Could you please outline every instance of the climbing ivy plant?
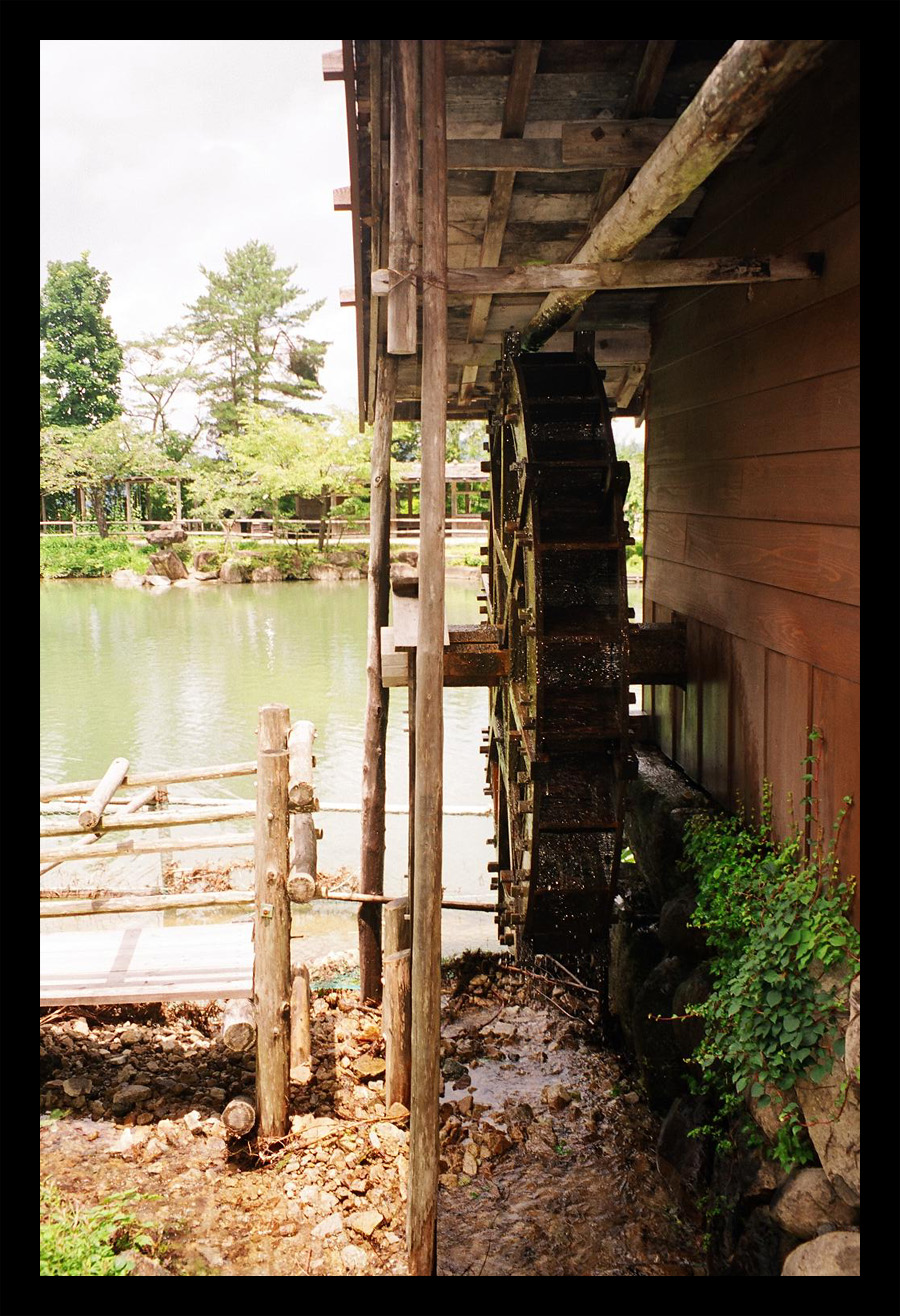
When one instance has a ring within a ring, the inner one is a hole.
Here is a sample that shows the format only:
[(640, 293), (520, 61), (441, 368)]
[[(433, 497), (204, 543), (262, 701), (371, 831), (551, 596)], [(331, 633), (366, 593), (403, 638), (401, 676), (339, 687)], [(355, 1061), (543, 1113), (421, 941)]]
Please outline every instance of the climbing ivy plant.
[(692, 922), (704, 930), (711, 955), (712, 992), (706, 1001), (689, 1009), (705, 1021), (704, 1037), (692, 1058), (700, 1074), (694, 1087), (717, 1097), (718, 1123), (695, 1132), (721, 1132), (750, 1096), (759, 1109), (774, 1103), (781, 1128), (771, 1153), (785, 1168), (813, 1160), (813, 1150), (791, 1089), (801, 1076), (820, 1083), (844, 1051), (837, 1021), (849, 981), (859, 969), (859, 936), (846, 917), (854, 883), (841, 878), (835, 853), (839, 831), (851, 799), (846, 796), (827, 840), (818, 828), (814, 790), (818, 728), (809, 732), (810, 753), (804, 761), (804, 779), (808, 784), (802, 820), (784, 841), (772, 833), (772, 785), (765, 781), (760, 823), (754, 824), (743, 815), (700, 815), (687, 824), (683, 866), (697, 884), (698, 896)]

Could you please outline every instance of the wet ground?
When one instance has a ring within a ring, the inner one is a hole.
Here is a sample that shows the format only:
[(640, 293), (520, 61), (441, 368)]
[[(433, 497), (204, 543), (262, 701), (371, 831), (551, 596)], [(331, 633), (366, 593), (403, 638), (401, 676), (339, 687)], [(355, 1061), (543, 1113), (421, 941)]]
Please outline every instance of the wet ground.
[[(313, 967), (313, 1074), (308, 1084), (292, 1085), (291, 1132), (277, 1143), (229, 1139), (218, 1117), (228, 1098), (253, 1089), (253, 1054), (233, 1055), (220, 1043), (218, 1006), (119, 1007), (45, 1012), (41, 1022), (41, 1172), (79, 1206), (93, 1206), (114, 1192), (135, 1191), (132, 1207), (152, 1241), (134, 1254), (136, 1274), (405, 1275), (405, 1234), (408, 1116), (404, 1108), (383, 1106), (383, 1048), (378, 1011), (360, 1008), (355, 991), (338, 986), (348, 965), (325, 962)], [(513, 970), (495, 956), (471, 955), (451, 966), (443, 1002), (441, 1159), (438, 1216), (439, 1275), (705, 1275), (700, 1236), (680, 1217), (657, 1171), (654, 1150), (658, 1124), (618, 1058), (592, 1041), (592, 995)]]

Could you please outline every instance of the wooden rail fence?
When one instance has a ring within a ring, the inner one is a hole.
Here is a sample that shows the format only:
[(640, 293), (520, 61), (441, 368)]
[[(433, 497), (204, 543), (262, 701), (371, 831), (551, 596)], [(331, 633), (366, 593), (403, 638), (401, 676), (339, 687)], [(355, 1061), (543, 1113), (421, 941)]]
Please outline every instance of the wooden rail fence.
[[(126, 758), (116, 758), (101, 779), (41, 786), (41, 805), (57, 803), (64, 820), (41, 823), (41, 839), (77, 838), (69, 845), (41, 847), (41, 874), (66, 861), (213, 848), (254, 847), (255, 891), (160, 893), (41, 899), (41, 918), (213, 907), (254, 907), (253, 923), (92, 933), (49, 933), (41, 938), (41, 1005), (226, 998), (224, 1042), (237, 1051), (256, 1045), (256, 1106), (244, 1098), (228, 1104), (222, 1118), (233, 1133), (247, 1133), (255, 1126), (263, 1137), (282, 1137), (287, 1131), (289, 1083), (310, 1074), (309, 980), (307, 966), (291, 964), (291, 903), (325, 900), (388, 905), (389, 915), (385, 922), (385, 1033), (388, 1087), (398, 1101), (409, 1093), (411, 1019), (408, 902), (376, 893), (327, 891), (318, 881), (316, 812), (359, 811), (359, 805), (319, 803), (313, 790), (313, 723), (291, 722), (288, 706), (273, 703), (259, 708), (257, 760), (245, 762), (135, 774)], [(173, 784), (247, 776), (257, 776), (257, 802), (206, 801), (201, 809), (159, 809), (160, 791)], [(121, 839), (101, 843), (118, 833), (212, 823), (253, 817), (255, 832), (145, 840)], [(442, 900), (442, 908), (489, 912), (495, 907), (477, 902)], [(489, 809), (447, 805), (447, 814), (488, 816)], [(141, 788), (131, 799), (115, 801), (118, 791)], [(409, 807), (388, 807), (387, 812), (406, 813)]]

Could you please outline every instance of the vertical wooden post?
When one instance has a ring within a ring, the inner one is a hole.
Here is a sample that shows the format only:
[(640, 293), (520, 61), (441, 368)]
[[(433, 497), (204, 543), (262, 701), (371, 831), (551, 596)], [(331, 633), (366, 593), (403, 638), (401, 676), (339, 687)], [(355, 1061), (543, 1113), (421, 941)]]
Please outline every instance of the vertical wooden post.
[[(380, 630), (388, 624), (390, 591), (390, 450), (398, 364), (396, 357), (379, 355), (377, 371), (374, 431), (371, 462), (371, 490), (367, 628), (367, 700), (364, 733), (362, 782), (360, 892), (382, 895), (384, 874), (386, 773), (385, 752), (390, 691), (382, 686)], [(381, 1000), (381, 905), (377, 902), (363, 902), (358, 909), (358, 926), (361, 1000)]]
[[(309, 806), (314, 804), (313, 772), (314, 759), (312, 748), (316, 733), (314, 725), (308, 721), (297, 721), (290, 728), (287, 742), (289, 755), (289, 800), (291, 804)], [(292, 855), (290, 865), (290, 875), (291, 879), (308, 877), (314, 885), (317, 875), (317, 842), (314, 812), (293, 813), (291, 822)]]
[(310, 1076), (311, 1056), (310, 981), (308, 967), (304, 964), (293, 969), (290, 1009), (290, 1079), (295, 1082), (307, 1082)]
[(435, 1274), (436, 1256), (435, 1236), (439, 1155), (440, 938), (441, 930), (444, 575), (445, 563), (444, 529), (447, 362), (446, 283), (446, 127), (444, 42), (430, 39), (422, 43), (423, 221), (423, 339), (421, 396), (422, 434), (422, 475), (420, 500), (419, 617), (416, 659), (416, 790), (412, 976), (413, 1005), (409, 1191), (407, 1241), (410, 1274)]
[(289, 844), (288, 790), (289, 778), (289, 757), (287, 747), (289, 711), (285, 705), (269, 705), (259, 708), (255, 848), (254, 999), (257, 1027), (256, 1050), (256, 1086), (260, 1136), (281, 1137), (287, 1132), (290, 1058), (290, 904), (287, 891)]
[(385, 1107), (389, 1108), (396, 1101), (409, 1108), (410, 1102), (411, 1026), (410, 997), (411, 973), (411, 930), (408, 898), (402, 898), (386, 903), (383, 912), (383, 943), (384, 989), (382, 1020), (386, 1048)]
[(180, 524), (182, 517), (182, 482), (180, 478), (175, 480), (176, 488), (176, 522)]
[(391, 354), (411, 354), (416, 352), (416, 317), (417, 295), (415, 272), (416, 239), (418, 230), (418, 202), (419, 144), (418, 121), (419, 42), (409, 40), (394, 40), (391, 44), (390, 183), (389, 260), (390, 269), (405, 277), (391, 289), (387, 299), (387, 351)]
[(129, 531), (132, 527), (132, 495), (131, 480), (126, 478), (125, 485), (126, 521)]

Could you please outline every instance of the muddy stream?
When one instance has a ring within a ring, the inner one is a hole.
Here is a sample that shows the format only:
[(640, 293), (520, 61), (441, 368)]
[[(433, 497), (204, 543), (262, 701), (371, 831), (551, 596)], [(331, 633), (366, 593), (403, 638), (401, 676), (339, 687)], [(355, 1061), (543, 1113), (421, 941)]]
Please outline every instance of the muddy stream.
[[(385, 1110), (380, 1012), (359, 1006), (357, 992), (343, 985), (352, 967), (331, 958), (313, 964), (313, 1073), (308, 1083), (291, 1085), (291, 1133), (277, 1143), (229, 1139), (218, 1116), (231, 1096), (253, 1091), (253, 1054), (231, 1054), (219, 1041), (219, 1005), (85, 1007), (45, 1011), (41, 1020), (41, 1178), (54, 1182), (69, 1201), (86, 1209), (123, 1190), (135, 1193), (128, 1207), (142, 1223), (142, 1247), (122, 1236), (136, 1275), (405, 1275), (405, 1233), (409, 1113), (400, 1105)], [(677, 1210), (656, 1167), (657, 1120), (630, 1079), (625, 1061), (596, 1044), (590, 994), (526, 976), (496, 956), (470, 952), (447, 966), (442, 1003), (441, 1161), (438, 1212), (438, 1275), (705, 1275), (700, 1233)]]

